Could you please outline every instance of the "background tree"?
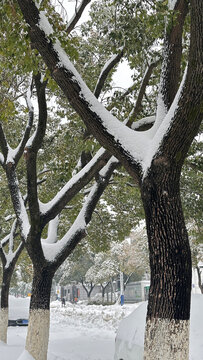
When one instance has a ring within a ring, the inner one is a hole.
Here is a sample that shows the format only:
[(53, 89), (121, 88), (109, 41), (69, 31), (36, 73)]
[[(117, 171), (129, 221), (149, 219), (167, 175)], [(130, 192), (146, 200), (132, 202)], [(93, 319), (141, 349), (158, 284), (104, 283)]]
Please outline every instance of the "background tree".
[(61, 285), (71, 284), (73, 281), (81, 284), (86, 292), (88, 300), (90, 303), (91, 294), (93, 289), (95, 285), (93, 281), (87, 281), (85, 276), (89, 268), (93, 265), (94, 261), (94, 255), (86, 244), (82, 246), (82, 254), (80, 249), (76, 248), (69, 258), (64, 262), (56, 273), (55, 280), (59, 279), (58, 283)]

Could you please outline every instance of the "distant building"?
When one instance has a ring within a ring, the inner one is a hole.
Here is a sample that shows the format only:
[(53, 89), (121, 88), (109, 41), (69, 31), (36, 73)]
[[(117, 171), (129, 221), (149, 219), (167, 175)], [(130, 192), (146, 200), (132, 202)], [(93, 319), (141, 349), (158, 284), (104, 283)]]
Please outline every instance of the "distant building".
[(149, 289), (150, 285), (150, 281), (148, 280), (141, 280), (143, 281), (131, 282), (126, 285), (124, 297), (125, 298), (125, 302), (139, 302), (148, 300)]

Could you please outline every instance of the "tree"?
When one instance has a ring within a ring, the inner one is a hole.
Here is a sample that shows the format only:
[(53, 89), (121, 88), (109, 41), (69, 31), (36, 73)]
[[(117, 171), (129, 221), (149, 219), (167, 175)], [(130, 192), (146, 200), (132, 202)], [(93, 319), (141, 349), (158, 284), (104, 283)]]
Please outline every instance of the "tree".
[[(43, 143), (47, 126), (47, 111), (46, 90), (49, 77), (45, 74), (44, 78), (34, 67), (34, 73), (31, 85), (27, 92), (28, 121), (25, 130), (21, 129), (19, 136), (21, 140), (18, 145), (18, 137), (14, 139), (6, 134), (7, 122), (0, 127), (0, 144), (2, 153), (0, 157), (1, 164), (6, 176), (10, 193), (22, 240), (25, 245), (33, 265), (33, 274), (32, 293), (30, 305), (30, 315), (26, 345), (26, 349), (36, 358), (46, 358), (47, 354), (49, 327), (49, 307), (52, 279), (56, 270), (71, 253), (77, 245), (86, 235), (86, 228), (90, 221), (93, 212), (110, 179), (113, 172), (118, 166), (118, 160), (101, 148), (87, 164), (89, 158), (82, 162), (82, 157), (88, 157), (82, 152), (80, 162), (82, 169), (78, 172), (77, 166), (70, 181), (65, 182), (62, 175), (63, 188), (54, 196), (49, 190), (49, 196), (43, 194), (43, 199), (47, 204), (40, 202), (42, 192), (38, 190), (37, 159), (41, 158), (40, 153), (44, 152)], [(62, 232), (58, 232), (59, 215), (66, 206), (95, 176), (95, 180), (87, 196), (85, 191), (82, 203), (82, 207), (79, 211), (79, 215), (71, 214), (70, 218)], [(108, 66), (101, 70), (100, 78), (95, 88), (95, 93), (99, 96), (103, 83), (114, 65), (120, 60), (122, 51), (108, 61)], [(34, 118), (34, 108), (31, 101), (32, 97), (32, 90), (38, 103), (38, 118)], [(18, 166), (24, 154), (26, 174), (22, 176)], [(26, 185), (28, 206), (25, 207), (22, 194), (24, 189), (24, 181)], [(15, 110), (10, 119), (15, 120)], [(22, 177), (23, 182), (19, 182), (19, 172)], [(47, 168), (42, 170), (39, 174), (46, 172)], [(33, 119), (35, 126), (30, 137), (33, 126)], [(37, 62), (39, 69), (41, 64)], [(6, 117), (9, 114), (5, 112)], [(43, 182), (42, 178), (39, 183)]]
[(59, 284), (63, 285), (73, 282), (71, 281), (76, 281), (77, 283), (81, 283), (83, 287), (87, 294), (88, 302), (90, 302), (90, 297), (95, 285), (93, 281), (86, 281), (86, 274), (89, 269), (94, 263), (94, 254), (90, 250), (87, 244), (82, 246), (82, 254), (80, 248), (78, 251), (78, 246), (75, 250), (71, 255), (61, 266), (58, 270), (55, 277), (56, 281), (59, 279)]
[(109, 152), (118, 158), (132, 177), (139, 183), (144, 207), (149, 245), (151, 278), (145, 338), (145, 359), (155, 359), (159, 356), (172, 359), (183, 359), (188, 358), (191, 276), (191, 256), (187, 232), (185, 226), (180, 196), (179, 183), (182, 165), (193, 139), (197, 133), (202, 117), (202, 71), (203, 55), (202, 42), (203, 4), (201, 0), (190, 0), (190, 46), (188, 54), (188, 64), (186, 68), (180, 85), (182, 46), (182, 38), (185, 19), (188, 12), (188, 2), (184, 0), (168, 1), (168, 5), (171, 15), (167, 20), (163, 54), (162, 68), (155, 122), (150, 130), (141, 132), (130, 129), (109, 113), (96, 99), (81, 79), (61, 46), (59, 41), (52, 38), (53, 31), (44, 15), (32, 0), (17, 0), (23, 15), (30, 28), (29, 32), (32, 44), (42, 56), (50, 71), (52, 76), (61, 88), (73, 107), (83, 120), (88, 129)]
[(116, 273), (116, 264), (108, 257), (108, 253), (103, 252), (99, 252), (101, 253), (96, 254), (94, 259), (94, 263), (88, 270), (85, 276), (86, 281), (95, 283), (96, 284), (100, 284), (102, 292), (102, 305), (104, 302), (105, 290)]
[[(2, 274), (1, 296), (0, 323), (0, 341), (7, 342), (7, 337), (8, 315), (8, 305), (9, 289), (14, 269), (17, 261), (24, 247), (23, 242), (20, 242), (17, 247), (14, 247), (14, 238), (16, 235), (17, 226), (17, 222), (18, 221), (14, 220), (11, 229), (10, 233), (5, 238), (1, 240), (0, 247), (0, 256), (2, 263)], [(3, 247), (5, 247), (8, 243), (8, 252), (5, 251)]]
[[(108, 160), (109, 156), (105, 154), (104, 150), (98, 152), (89, 163), (74, 176), (59, 192), (53, 199), (46, 204), (40, 203), (37, 192), (37, 154), (40, 148), (45, 134), (47, 115), (45, 94), (46, 84), (46, 80), (42, 83), (40, 74), (34, 76), (39, 108), (38, 124), (36, 130), (30, 138), (29, 138), (33, 117), (33, 109), (31, 101), (31, 92), (28, 99), (29, 115), (28, 126), (25, 131), (23, 138), (15, 150), (10, 147), (2, 127), (0, 131), (2, 155), (1, 156), (1, 164), (6, 173), (9, 188), (22, 240), (25, 245), (33, 265), (33, 274), (32, 293), (30, 305), (30, 314), (27, 338), (26, 341), (26, 349), (37, 359), (45, 359), (47, 355), (48, 338), (49, 330), (49, 308), (52, 279), (54, 274), (57, 269), (76, 246), (86, 235), (86, 226), (90, 222), (92, 213), (101, 195), (108, 184), (111, 175), (119, 162), (115, 159), (110, 159), (104, 167), (105, 159)], [(81, 210), (70, 228), (59, 241), (58, 236), (58, 232), (59, 214), (65, 206), (97, 173), (98, 178), (84, 202)], [(27, 180), (27, 195), (29, 210), (29, 218), (21, 193), (16, 170), (18, 162), (22, 156), (23, 152), (26, 160)], [(48, 225), (47, 237), (43, 240), (42, 232), (46, 225)]]

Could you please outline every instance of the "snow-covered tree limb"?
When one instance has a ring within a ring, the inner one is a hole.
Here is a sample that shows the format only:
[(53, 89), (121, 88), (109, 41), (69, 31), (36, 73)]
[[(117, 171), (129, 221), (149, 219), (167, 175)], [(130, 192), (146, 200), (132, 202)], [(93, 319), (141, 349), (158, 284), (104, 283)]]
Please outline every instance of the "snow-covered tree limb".
[(8, 163), (6, 167), (6, 173), (8, 182), (8, 186), (10, 191), (11, 198), (13, 205), (14, 210), (18, 221), (19, 229), (20, 227), (21, 236), (24, 241), (26, 241), (28, 233), (29, 233), (30, 225), (28, 216), (24, 202), (24, 200), (22, 196), (19, 188), (19, 184), (16, 173), (15, 165), (12, 163)]
[(79, 242), (86, 236), (86, 229), (91, 219), (92, 214), (97, 204), (97, 203), (108, 184), (110, 178), (114, 170), (118, 166), (118, 161), (114, 158), (110, 159), (106, 166), (100, 171), (100, 181), (96, 182), (86, 200), (79, 214), (71, 227), (61, 240), (54, 244), (50, 244), (42, 243), (42, 247), (44, 252), (44, 255), (47, 260), (51, 262), (62, 263), (66, 258), (74, 249)]
[(100, 149), (88, 164), (70, 179), (67, 183), (58, 193), (51, 201), (46, 204), (40, 203), (40, 209), (43, 219), (42, 223), (45, 224), (49, 222), (49, 221), (57, 216), (68, 202), (85, 186), (104, 165), (110, 156), (104, 149)]
[[(3, 266), (3, 268), (8, 268), (12, 265), (14, 269), (14, 264), (15, 264), (18, 258), (24, 247), (24, 246), (23, 242), (20, 242), (20, 243), (16, 250), (14, 252), (14, 239), (16, 235), (16, 231), (18, 226), (17, 220), (15, 219), (12, 225), (11, 229), (10, 234), (9, 234), (1, 240), (0, 244), (0, 255)], [(4, 247), (8, 242), (8, 251), (7, 255), (6, 253), (3, 249), (3, 245)]]
[[(134, 132), (121, 123), (106, 110), (96, 99), (84, 83), (64, 52), (58, 40), (54, 44), (50, 41), (49, 37), (52, 32), (51, 25), (47, 26), (48, 19), (45, 20), (44, 14), (40, 14), (33, 1), (17, 0), (20, 6), (24, 16), (31, 28), (30, 35), (33, 44), (41, 54), (50, 70), (53, 77), (59, 85), (69, 100), (71, 104), (82, 118), (89, 130), (99, 141), (105, 147), (121, 161), (131, 175), (137, 179), (137, 175), (146, 174), (152, 160), (159, 152), (163, 139), (166, 139), (165, 134), (170, 132), (168, 130), (173, 128), (173, 132), (178, 132), (184, 141), (181, 141), (182, 145), (186, 143), (185, 138), (191, 135), (191, 129), (185, 128), (183, 123), (179, 122), (180, 118), (184, 118), (189, 116), (191, 109), (191, 102), (186, 101), (190, 93), (192, 97), (198, 99), (199, 95), (199, 90), (194, 93), (194, 87), (190, 85), (196, 82), (196, 77), (191, 69), (187, 78), (187, 86), (183, 87), (178, 103), (177, 98), (169, 114), (163, 120), (164, 125), (158, 132), (156, 127), (160, 127), (160, 123), (155, 125), (149, 136), (145, 133), (140, 133)], [(199, 30), (199, 36), (193, 36), (193, 31), (194, 27), (201, 28), (202, 19), (200, 10), (202, 5), (198, 0), (198, 4), (192, 2), (192, 17), (198, 17), (191, 29), (191, 43), (195, 45), (201, 35)], [(184, 150), (170, 145), (170, 158), (176, 156), (177, 152)], [(193, 63), (193, 58), (196, 63), (200, 61), (199, 55), (203, 52), (200, 50), (196, 59), (194, 59), (194, 52), (190, 52), (191, 58), (189, 65)], [(193, 124), (199, 126), (199, 111)], [(195, 73), (199, 78), (201, 74), (201, 69), (196, 67)], [(184, 103), (184, 115), (183, 117), (181, 103)], [(169, 138), (174, 138), (172, 133)], [(176, 107), (180, 111), (175, 111)], [(198, 14), (195, 13), (198, 8)], [(182, 32), (182, 28), (178, 33)]]
[(49, 244), (53, 244), (57, 242), (57, 237), (59, 221), (59, 216), (57, 215), (54, 219), (49, 222), (48, 227), (48, 234), (46, 239), (43, 239), (43, 242), (45, 242)]
[(81, 17), (86, 6), (89, 4), (91, 0), (82, 0), (79, 6), (77, 7), (73, 16), (69, 22), (67, 26), (67, 33), (69, 34), (74, 28), (77, 23)]

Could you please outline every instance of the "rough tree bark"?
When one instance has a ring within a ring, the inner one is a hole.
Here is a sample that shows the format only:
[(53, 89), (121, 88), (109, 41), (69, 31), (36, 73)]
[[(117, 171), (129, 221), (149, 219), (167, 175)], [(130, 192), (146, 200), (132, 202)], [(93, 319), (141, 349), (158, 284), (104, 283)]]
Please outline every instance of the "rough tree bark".
[(184, 359), (188, 358), (189, 346), (189, 328), (190, 306), (191, 276), (191, 258), (189, 242), (184, 222), (184, 218), (181, 205), (179, 185), (179, 172), (173, 164), (169, 172), (168, 166), (170, 166), (167, 162), (155, 161), (152, 167), (150, 174), (144, 181), (141, 189), (146, 218), (149, 247), (151, 276), (151, 281), (145, 338), (145, 359), (155, 359), (159, 358), (168, 359)]
[(4, 267), (3, 270), (3, 275), (1, 291), (1, 301), (0, 320), (0, 341), (7, 343), (7, 336), (8, 316), (8, 302), (10, 283), (13, 271), (13, 270), (11, 267), (6, 269)]
[(32, 292), (30, 304), (29, 322), (25, 348), (33, 357), (35, 359), (43, 360), (47, 358), (47, 352), (49, 337), (50, 310), (50, 298), (52, 282), (54, 271), (50, 268), (48, 266), (43, 268), (39, 267), (39, 264), (34, 263), (34, 271), (32, 287)]

